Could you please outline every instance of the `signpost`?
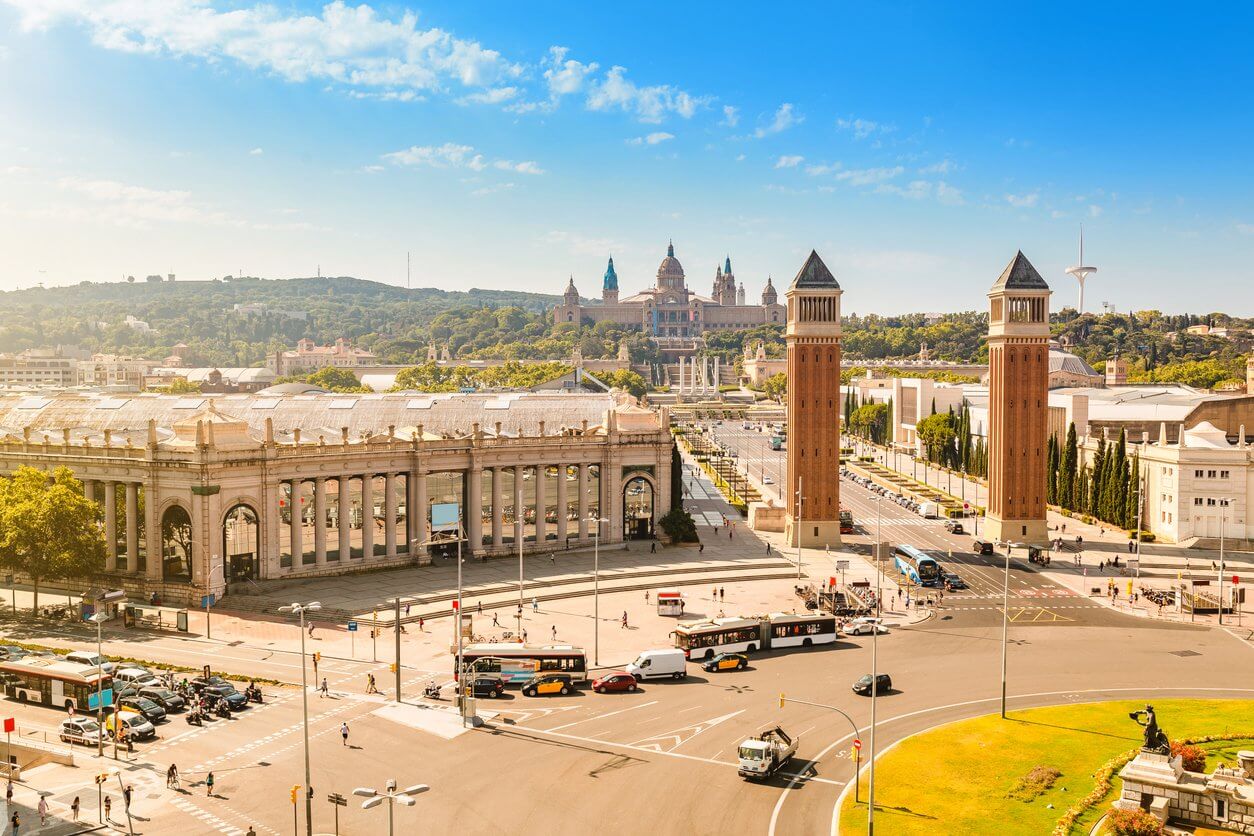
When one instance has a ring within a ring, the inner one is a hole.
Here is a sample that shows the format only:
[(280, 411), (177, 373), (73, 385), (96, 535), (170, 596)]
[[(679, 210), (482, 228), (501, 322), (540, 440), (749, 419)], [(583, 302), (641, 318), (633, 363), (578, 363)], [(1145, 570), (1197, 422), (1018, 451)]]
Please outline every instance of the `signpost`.
[(6, 756), (5, 760), (6, 766), (6, 777), (11, 776), (12, 772), (12, 767), (11, 748), (10, 744), (11, 740), (11, 734), (15, 729), (15, 718), (5, 718), (3, 726), (6, 736)]
[(210, 615), (210, 609), (216, 602), (215, 595), (211, 593), (201, 597), (201, 604), (205, 611), (206, 615), (206, 638), (211, 638)]
[(332, 793), (327, 796), (328, 802), (332, 803), (335, 814), (335, 835), (339, 836), (338, 821), (338, 808), (342, 806), (347, 806), (347, 798), (337, 793)]
[(841, 574), (841, 586), (845, 586), (845, 573), (850, 565), (850, 561), (846, 559), (847, 560), (836, 560), (836, 566)]
[(350, 654), (355, 660), (355, 634), (358, 630), (358, 624), (355, 620), (347, 622), (347, 629), (350, 634)]

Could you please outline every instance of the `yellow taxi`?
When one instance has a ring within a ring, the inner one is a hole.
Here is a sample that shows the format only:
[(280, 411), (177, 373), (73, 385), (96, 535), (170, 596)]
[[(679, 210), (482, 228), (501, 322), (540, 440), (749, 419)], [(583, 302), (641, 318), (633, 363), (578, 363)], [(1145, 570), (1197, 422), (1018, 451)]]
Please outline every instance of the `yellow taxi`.
[(735, 653), (721, 653), (702, 663), (703, 670), (710, 672), (719, 672), (727, 670), (741, 670), (748, 666), (748, 658), (745, 654)]
[(567, 695), (574, 689), (569, 675), (564, 673), (544, 673), (531, 677), (522, 684), (522, 693), (527, 696), (534, 697), (539, 695), (556, 694)]

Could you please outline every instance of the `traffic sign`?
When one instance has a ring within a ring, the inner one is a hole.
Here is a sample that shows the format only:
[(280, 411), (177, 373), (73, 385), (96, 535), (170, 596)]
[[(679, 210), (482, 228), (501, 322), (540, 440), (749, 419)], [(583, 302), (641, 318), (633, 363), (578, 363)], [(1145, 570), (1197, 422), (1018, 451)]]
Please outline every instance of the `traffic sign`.
[(1235, 585), (1239, 585), (1240, 581), (1239, 576), (1234, 574), (1232, 577), (1232, 584)]
[(860, 750), (862, 746), (862, 742), (860, 738), (854, 738), (853, 742), (853, 746), (855, 750)]
[(98, 694), (94, 691), (88, 693), (88, 708), (91, 709), (103, 708), (113, 704), (113, 692), (111, 688), (105, 688)]
[(356, 632), (358, 629), (358, 623), (355, 621), (349, 621), (347, 624), (347, 630), (350, 632)]
[(201, 607), (207, 609), (213, 606), (216, 602), (215, 594), (212, 593), (207, 595), (201, 596)]
[(12, 733), (15, 729), (15, 718), (4, 718), (3, 731), (6, 733)]

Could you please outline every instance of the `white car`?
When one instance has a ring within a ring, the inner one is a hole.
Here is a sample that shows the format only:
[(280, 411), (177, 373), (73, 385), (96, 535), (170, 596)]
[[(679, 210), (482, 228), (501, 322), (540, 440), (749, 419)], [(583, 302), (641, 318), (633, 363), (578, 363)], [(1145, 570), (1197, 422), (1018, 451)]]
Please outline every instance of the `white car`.
[(61, 741), (72, 744), (76, 743), (90, 745), (96, 745), (100, 738), (100, 728), (94, 719), (86, 717), (76, 717), (62, 721), (59, 732)]
[(115, 682), (133, 686), (137, 689), (144, 687), (158, 687), (162, 684), (152, 673), (142, 668), (128, 667), (117, 670), (112, 674)]
[(774, 483), (774, 481), (770, 475), (764, 475), (762, 481), (764, 485), (769, 485)]
[(107, 657), (88, 651), (73, 651), (65, 655), (65, 661), (72, 662), (93, 667), (99, 666), (105, 673), (112, 673), (117, 666), (115, 663), (108, 661)]
[(885, 634), (889, 632), (887, 627), (884, 626), (878, 618), (864, 617), (860, 617), (848, 622), (843, 629), (844, 634), (855, 636), (866, 635), (870, 635), (874, 632), (881, 634)]

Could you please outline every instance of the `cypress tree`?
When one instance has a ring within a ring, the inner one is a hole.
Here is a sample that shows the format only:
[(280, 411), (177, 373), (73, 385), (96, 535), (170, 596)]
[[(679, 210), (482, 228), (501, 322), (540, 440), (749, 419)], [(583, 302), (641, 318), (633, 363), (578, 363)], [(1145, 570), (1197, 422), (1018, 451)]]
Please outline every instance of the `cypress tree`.
[(1057, 479), (1057, 500), (1059, 505), (1070, 510), (1077, 510), (1080, 506), (1076, 492), (1078, 477), (1077, 469), (1078, 461), (1077, 438), (1075, 426), (1072, 422), (1068, 429), (1065, 444), (1060, 456)]
[(1056, 489), (1058, 472), (1058, 447), (1056, 435), (1050, 435), (1047, 446), (1047, 479), (1046, 492), (1047, 504), (1057, 504), (1057, 493)]

